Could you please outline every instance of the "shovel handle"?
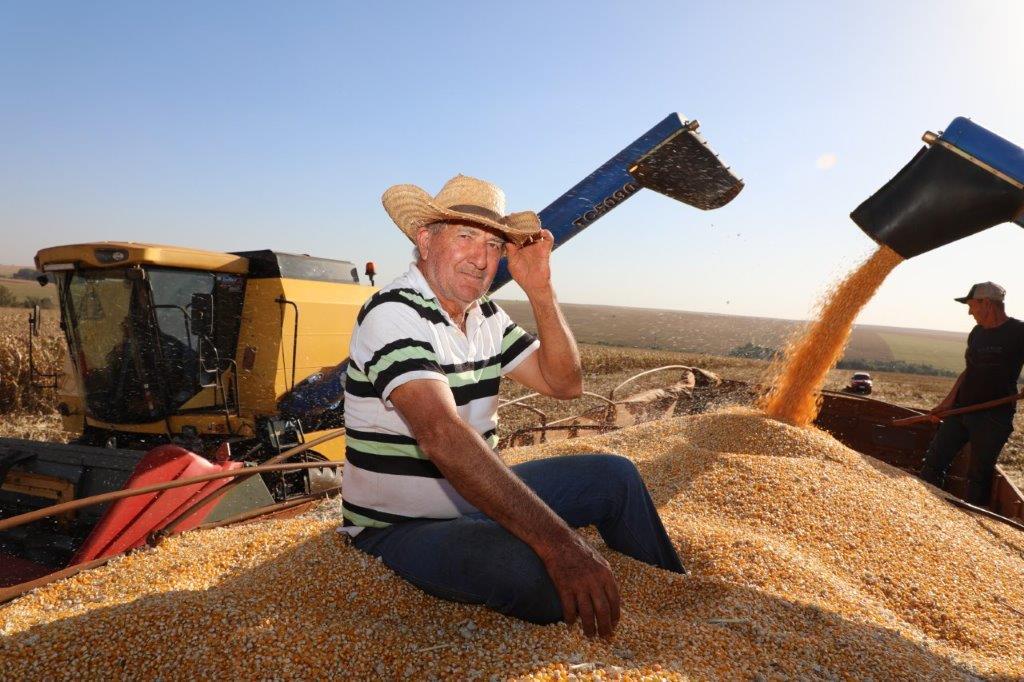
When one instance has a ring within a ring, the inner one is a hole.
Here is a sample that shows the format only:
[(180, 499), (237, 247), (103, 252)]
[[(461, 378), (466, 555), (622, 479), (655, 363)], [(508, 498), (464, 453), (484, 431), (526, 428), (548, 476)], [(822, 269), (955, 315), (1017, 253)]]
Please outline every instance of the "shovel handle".
[(942, 419), (946, 417), (975, 412), (1015, 402), (1024, 399), (1024, 392), (1017, 394), (968, 406), (935, 412), (928, 413), (905, 418), (897, 419), (891, 422), (891, 426), (908, 426), (929, 421), (933, 418), (937, 418)]
[(900, 427), (913, 425), (929, 421), (933, 417), (940, 417), (945, 413), (927, 413), (925, 414), (917, 415), (910, 417), (895, 419), (891, 422), (891, 426), (895, 426)]

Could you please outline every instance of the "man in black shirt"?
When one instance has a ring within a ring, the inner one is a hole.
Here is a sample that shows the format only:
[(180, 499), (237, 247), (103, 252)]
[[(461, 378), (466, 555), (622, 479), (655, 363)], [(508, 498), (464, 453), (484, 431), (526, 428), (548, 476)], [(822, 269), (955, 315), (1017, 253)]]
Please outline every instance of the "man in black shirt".
[[(968, 311), (978, 324), (970, 332), (965, 356), (966, 367), (945, 399), (932, 410), (932, 414), (950, 409), (969, 406), (1016, 394), (1018, 377), (1024, 364), (1024, 322), (1007, 316), (1004, 307), (1005, 289), (991, 282), (974, 284), (967, 296), (955, 300), (968, 305)], [(966, 501), (983, 506), (989, 502), (995, 465), (1000, 452), (1013, 429), (1015, 403), (1011, 403), (976, 412), (944, 418), (929, 448), (919, 475), (925, 480), (939, 487), (943, 486), (947, 472), (955, 456), (967, 442), (972, 446)]]

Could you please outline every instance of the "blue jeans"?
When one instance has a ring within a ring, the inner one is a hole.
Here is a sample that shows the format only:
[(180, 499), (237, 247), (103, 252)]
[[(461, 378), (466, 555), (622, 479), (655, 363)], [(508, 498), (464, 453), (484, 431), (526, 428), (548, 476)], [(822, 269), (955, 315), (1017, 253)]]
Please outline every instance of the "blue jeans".
[(1001, 450), (1012, 431), (1012, 414), (999, 413), (993, 414), (991, 410), (944, 418), (926, 454), (924, 463), (919, 474), (921, 478), (938, 487), (943, 488), (948, 471), (958, 452), (969, 442), (971, 446), (971, 456), (965, 500), (973, 504), (984, 506), (989, 503), (995, 466)]
[[(358, 549), (377, 557), (406, 580), (430, 594), (448, 600), (477, 604), (530, 622), (545, 624), (562, 620), (562, 607), (557, 593), (539, 556), (526, 544), (480, 511), (452, 519), (402, 522), (382, 529), (365, 529), (353, 541)], [(632, 462), (621, 456), (593, 454), (551, 458), (515, 465), (510, 469), (570, 526), (576, 528), (595, 525), (608, 547), (651, 565), (679, 573), (685, 571), (669, 539), (642, 478)]]

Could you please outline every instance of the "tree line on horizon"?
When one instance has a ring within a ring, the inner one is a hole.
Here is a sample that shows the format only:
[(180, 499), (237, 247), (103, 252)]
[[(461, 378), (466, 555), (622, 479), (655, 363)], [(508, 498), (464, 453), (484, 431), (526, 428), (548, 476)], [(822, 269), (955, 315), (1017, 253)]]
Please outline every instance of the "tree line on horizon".
[[(884, 360), (857, 358), (848, 359), (844, 358), (837, 363), (836, 368), (841, 369), (900, 373), (947, 377), (958, 377), (958, 372), (946, 369), (939, 368), (927, 363), (914, 363), (901, 360)], [(749, 342), (731, 349), (728, 355), (732, 357), (765, 360), (771, 360), (781, 357), (783, 353), (781, 349), (758, 345)]]

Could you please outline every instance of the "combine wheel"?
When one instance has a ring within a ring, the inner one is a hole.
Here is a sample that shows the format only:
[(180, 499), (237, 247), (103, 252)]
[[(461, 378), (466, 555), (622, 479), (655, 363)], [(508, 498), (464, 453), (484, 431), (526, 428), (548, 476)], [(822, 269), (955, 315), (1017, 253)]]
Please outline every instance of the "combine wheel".
[[(276, 501), (282, 502), (299, 497), (318, 493), (341, 485), (341, 470), (336, 468), (324, 467), (285, 472), (268, 473), (263, 475), (264, 481)], [(307, 450), (281, 461), (284, 463), (315, 462), (326, 462), (330, 461), (327, 457), (313, 450)]]
[[(341, 487), (342, 482), (342, 473), (340, 468), (334, 467), (326, 467), (306, 469), (307, 481), (307, 494), (313, 495)], [(325, 462), (330, 461), (327, 457), (313, 450), (309, 450), (298, 457), (306, 456), (304, 461), (316, 462), (320, 461)]]

